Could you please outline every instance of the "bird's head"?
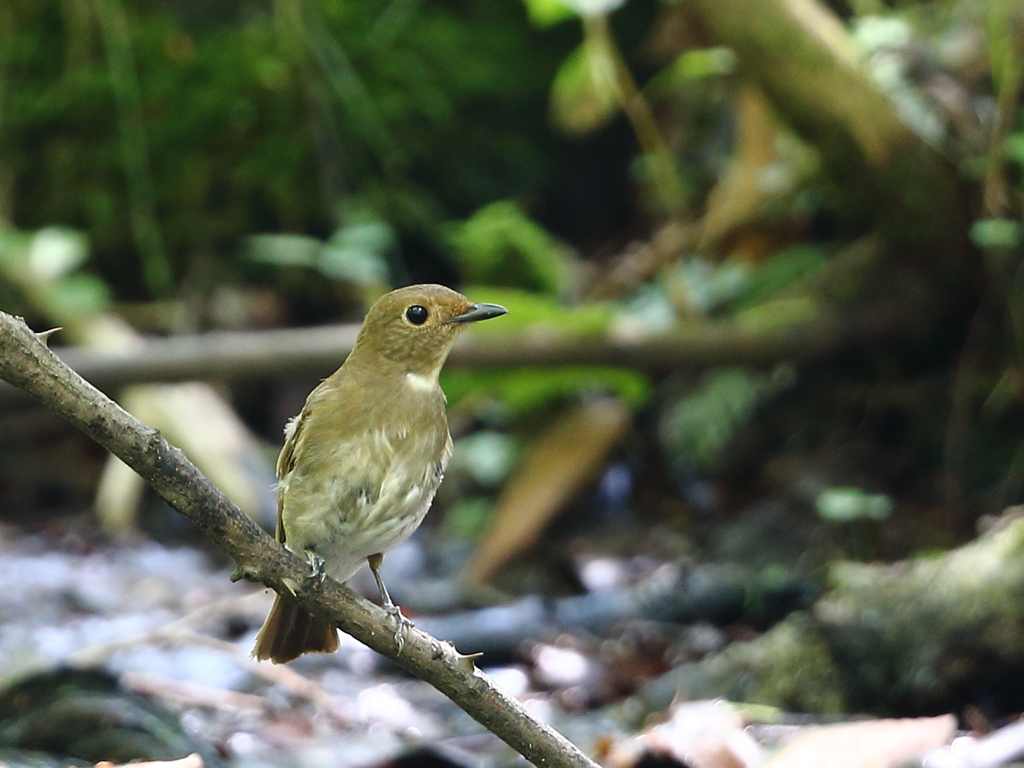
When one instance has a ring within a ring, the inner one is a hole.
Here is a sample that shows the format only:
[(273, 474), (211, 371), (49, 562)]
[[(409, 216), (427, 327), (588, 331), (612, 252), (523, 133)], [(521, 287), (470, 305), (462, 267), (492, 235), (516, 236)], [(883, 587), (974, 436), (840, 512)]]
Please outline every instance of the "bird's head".
[(398, 289), (384, 295), (370, 307), (358, 337), (352, 356), (358, 356), (363, 364), (373, 365), (376, 358), (384, 366), (386, 361), (402, 365), (407, 373), (435, 379), (459, 333), (467, 324), (507, 314), (505, 308), (495, 304), (475, 304), (461, 294), (442, 285), (422, 284)]

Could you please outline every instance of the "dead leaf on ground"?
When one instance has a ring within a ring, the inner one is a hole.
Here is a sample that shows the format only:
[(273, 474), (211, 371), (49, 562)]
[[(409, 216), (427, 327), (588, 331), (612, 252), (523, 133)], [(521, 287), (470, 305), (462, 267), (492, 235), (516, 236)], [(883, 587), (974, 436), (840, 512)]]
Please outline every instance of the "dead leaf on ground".
[(938, 748), (949, 742), (955, 734), (956, 720), (952, 714), (929, 718), (877, 720), (829, 726), (813, 727), (802, 730), (766, 764), (763, 768), (885, 768), (899, 765), (925, 751)]
[(647, 755), (667, 756), (691, 768), (751, 768), (762, 764), (764, 752), (745, 729), (746, 723), (741, 711), (734, 705), (722, 700), (686, 702), (674, 705), (670, 719), (612, 748), (602, 763), (610, 768), (633, 768)]
[(572, 408), (547, 428), (531, 448), (523, 464), (506, 485), (498, 501), (491, 526), (466, 569), (466, 580), (475, 583), (486, 581), (513, 557), (525, 551), (536, 541), (552, 519), (574, 495), (601, 470), (609, 453), (625, 434), (630, 418), (629, 408), (617, 399), (604, 398), (584, 402)]
[[(194, 753), (178, 760), (166, 761), (134, 762), (129, 764), (131, 768), (203, 768), (204, 763), (201, 757)], [(120, 766), (108, 761), (103, 761), (96, 764), (95, 768), (129, 768), (126, 766)]]

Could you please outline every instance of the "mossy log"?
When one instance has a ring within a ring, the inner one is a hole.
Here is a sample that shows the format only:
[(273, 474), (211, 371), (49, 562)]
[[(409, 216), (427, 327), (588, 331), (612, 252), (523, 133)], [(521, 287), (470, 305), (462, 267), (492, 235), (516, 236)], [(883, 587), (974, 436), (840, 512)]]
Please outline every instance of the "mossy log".
[(810, 612), (794, 615), (754, 641), (737, 644), (698, 663), (682, 667), (646, 688), (643, 694), (649, 707), (658, 708), (676, 693), (688, 698), (725, 696), (733, 700), (759, 702), (805, 712), (834, 713), (855, 710), (894, 713), (942, 711), (983, 693), (987, 701), (1018, 708), (1024, 700), (1024, 537), (1024, 516), (1015, 508), (974, 541), (942, 555), (924, 556), (891, 565), (840, 564), (832, 569), (830, 589)]

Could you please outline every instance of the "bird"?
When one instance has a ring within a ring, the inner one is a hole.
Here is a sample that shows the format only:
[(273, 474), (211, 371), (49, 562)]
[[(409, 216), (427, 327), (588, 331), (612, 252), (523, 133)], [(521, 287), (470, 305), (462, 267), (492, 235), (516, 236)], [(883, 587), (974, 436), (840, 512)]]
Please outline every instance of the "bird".
[[(277, 541), (309, 563), (311, 577), (347, 581), (366, 561), (375, 579), (383, 607), (399, 621), (396, 638), (401, 646), (404, 617), (391, 598), (378, 571), (385, 553), (409, 537), (422, 521), (441, 482), (453, 448), (446, 417), (446, 399), (439, 382), (439, 373), (460, 331), (469, 324), (506, 314), (508, 309), (496, 304), (474, 303), (456, 291), (441, 285), (422, 284), (396, 289), (378, 299), (368, 311), (353, 348), (341, 367), (312, 390), (299, 414), (286, 424), (284, 444), (277, 462), (278, 492)], [(308, 652), (335, 652), (340, 644), (333, 624), (304, 610), (288, 595), (279, 593), (256, 639), (253, 657), (284, 664)]]

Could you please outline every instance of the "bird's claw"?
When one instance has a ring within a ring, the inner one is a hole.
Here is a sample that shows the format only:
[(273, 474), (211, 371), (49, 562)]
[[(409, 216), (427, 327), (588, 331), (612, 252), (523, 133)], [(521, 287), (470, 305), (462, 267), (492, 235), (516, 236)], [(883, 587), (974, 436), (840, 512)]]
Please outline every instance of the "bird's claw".
[(316, 581), (318, 585), (323, 583), (326, 577), (325, 560), (313, 550), (306, 550), (306, 555), (308, 563), (310, 567), (310, 578)]
[(383, 606), (384, 610), (397, 624), (394, 637), (397, 647), (397, 651), (400, 655), (404, 647), (405, 639), (405, 632), (407, 628), (414, 626), (412, 622), (402, 614), (400, 607), (392, 602)]
[(398, 605), (392, 600), (380, 575), (379, 570), (384, 556), (379, 553), (368, 557), (368, 562), (372, 573), (376, 581), (380, 594), (382, 607), (388, 615), (397, 622), (397, 626), (394, 637), (397, 647), (397, 653), (401, 653), (404, 647), (406, 627), (413, 626), (411, 621), (402, 614)]

